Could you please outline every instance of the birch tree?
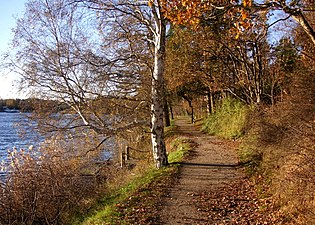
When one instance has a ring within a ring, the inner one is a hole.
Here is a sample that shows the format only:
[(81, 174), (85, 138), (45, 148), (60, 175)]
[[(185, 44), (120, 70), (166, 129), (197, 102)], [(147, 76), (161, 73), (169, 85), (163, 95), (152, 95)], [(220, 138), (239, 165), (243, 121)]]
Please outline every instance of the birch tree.
[[(36, 0), (28, 2), (24, 16), (18, 20), (15, 32), (14, 44), (16, 56), (10, 63), (14, 71), (21, 74), (23, 86), (32, 92), (30, 94), (43, 99), (52, 99), (64, 103), (68, 106), (67, 110), (57, 112), (50, 109), (34, 114), (43, 131), (56, 133), (61, 132), (65, 133), (64, 138), (70, 142), (75, 135), (82, 143), (83, 139), (93, 136), (97, 137), (94, 145), (97, 151), (102, 148), (105, 141), (114, 136), (121, 136), (122, 132), (128, 131), (135, 132), (150, 124), (147, 119), (149, 115), (148, 108), (147, 78), (150, 71), (148, 67), (140, 66), (147, 62), (135, 55), (143, 53), (144, 45), (137, 32), (114, 37), (118, 24), (108, 24), (106, 34), (102, 33), (99, 25), (97, 13), (90, 9), (77, 4), (69, 4), (64, 0), (49, 1), (45, 0)], [(84, 148), (86, 153), (92, 150)], [(74, 147), (79, 146), (74, 143)]]
[(166, 29), (166, 20), (163, 15), (163, 6), (160, 0), (138, 1), (133, 0), (125, 1), (120, 0), (116, 1), (112, 0), (93, 0), (91, 1), (82, 1), (88, 4), (88, 7), (96, 10), (108, 20), (114, 21), (116, 22), (125, 17), (129, 17), (136, 21), (144, 32), (143, 33), (142, 39), (148, 43), (153, 53), (153, 61), (152, 65), (148, 65), (151, 70), (151, 129), (152, 151), (156, 167), (159, 168), (168, 164), (164, 139), (163, 107), (164, 105), (164, 82), (163, 75), (164, 71), (165, 53)]
[(160, 167), (168, 164), (164, 139), (163, 111), (164, 87), (164, 82), (163, 78), (165, 62), (166, 26), (166, 20), (163, 18), (161, 4), (159, 0), (150, 3), (155, 25), (154, 34), (154, 70), (152, 80), (152, 95), (151, 116), (152, 130), (151, 128), (152, 136), (152, 143), (154, 158), (156, 163), (156, 167)]
[[(163, 108), (164, 104), (164, 84), (163, 75), (164, 71), (166, 23), (160, 1), (112, 0), (35, 0), (28, 2), (26, 15), (18, 21), (15, 42), (18, 53), (14, 66), (23, 76), (26, 86), (32, 87), (35, 92), (43, 97), (57, 99), (67, 103), (81, 121), (69, 125), (66, 129), (82, 127), (90, 129), (106, 137), (140, 126), (149, 124), (142, 113), (142, 118), (138, 117), (147, 107), (148, 97), (150, 97), (151, 127), (152, 150), (156, 167), (159, 168), (168, 164), (164, 140)], [(150, 95), (146, 91), (148, 74), (151, 78)], [(52, 128), (57, 129), (59, 125), (55, 123)], [(29, 25), (33, 29), (28, 29)]]

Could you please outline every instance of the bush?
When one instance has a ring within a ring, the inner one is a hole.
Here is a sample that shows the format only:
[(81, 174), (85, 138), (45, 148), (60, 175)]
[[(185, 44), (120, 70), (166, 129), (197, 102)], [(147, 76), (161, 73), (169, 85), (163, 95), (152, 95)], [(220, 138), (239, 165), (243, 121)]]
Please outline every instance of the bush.
[(36, 224), (50, 224), (66, 224), (73, 215), (90, 207), (103, 184), (103, 176), (92, 175), (85, 175), (81, 174), (82, 166), (89, 162), (85, 159), (80, 159), (73, 156), (66, 156), (60, 151), (44, 150), (46, 151), (36, 155), (33, 151), (15, 150), (9, 152), (10, 158), (10, 165), (7, 167), (10, 172), (5, 183), (1, 184), (0, 203), (0, 224), (12, 225), (15, 224), (23, 225)]

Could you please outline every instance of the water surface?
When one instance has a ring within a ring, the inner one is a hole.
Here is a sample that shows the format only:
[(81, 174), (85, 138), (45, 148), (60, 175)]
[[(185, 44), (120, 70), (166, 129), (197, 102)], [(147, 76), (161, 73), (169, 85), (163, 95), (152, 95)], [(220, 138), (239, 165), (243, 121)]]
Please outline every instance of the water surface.
[(22, 126), (22, 124), (27, 124), (32, 126), (34, 124), (26, 119), (26, 114), (22, 113), (16, 113), (0, 112), (0, 161), (6, 158), (8, 150), (13, 148), (22, 149), (20, 148), (27, 149), (31, 145), (36, 145), (36, 140), (38, 140), (38, 135), (32, 130)]

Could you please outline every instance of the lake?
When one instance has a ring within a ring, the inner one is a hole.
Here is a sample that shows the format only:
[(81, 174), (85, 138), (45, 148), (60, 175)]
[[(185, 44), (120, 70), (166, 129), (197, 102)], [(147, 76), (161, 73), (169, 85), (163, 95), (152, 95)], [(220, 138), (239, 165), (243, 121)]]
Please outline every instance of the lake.
[[(20, 148), (26, 149), (31, 145), (36, 145), (36, 138), (38, 141), (38, 135), (33, 132), (30, 132), (22, 136), (20, 132), (19, 133), (20, 128), (16, 125), (21, 122), (24, 122), (22, 123), (28, 122), (27, 117), (26, 119), (26, 114), (22, 113), (13, 112), (7, 113), (9, 112), (0, 112), (0, 161), (1, 161), (6, 158), (7, 154), (7, 150), (15, 147), (18, 149), (22, 149)], [(30, 124), (32, 124), (31, 121)]]
[[(39, 144), (39, 142), (44, 140), (39, 135), (32, 131), (28, 132), (21, 136), (21, 130), (18, 124), (22, 122), (22, 124), (34, 125), (34, 122), (28, 121), (25, 113), (16, 113), (0, 112), (0, 162), (7, 158), (8, 149), (12, 149), (12, 148), (16, 147), (16, 149), (28, 149), (32, 144), (36, 148)], [(115, 141), (112, 139), (110, 139), (104, 143), (104, 147), (103, 151), (101, 151), (100, 155), (99, 160), (106, 160), (112, 157), (112, 153), (113, 149), (117, 148)]]

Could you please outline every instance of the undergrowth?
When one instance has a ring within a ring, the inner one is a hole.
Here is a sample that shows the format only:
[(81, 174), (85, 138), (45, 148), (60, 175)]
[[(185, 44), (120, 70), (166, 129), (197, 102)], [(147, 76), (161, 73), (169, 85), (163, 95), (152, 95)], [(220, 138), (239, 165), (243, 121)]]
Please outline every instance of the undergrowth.
[(314, 92), (315, 82), (314, 76), (306, 74), (296, 78), (292, 87), (292, 92), (296, 95), (288, 96), (282, 101), (271, 107), (262, 107), (252, 110), (233, 100), (228, 99), (223, 101), (222, 106), (218, 108), (215, 114), (206, 119), (204, 127), (205, 132), (227, 138), (236, 138), (241, 137), (241, 144), (238, 151), (240, 161), (244, 166), (246, 173), (251, 177), (260, 196), (270, 202), (273, 207), (272, 213), (274, 217), (282, 218), (282, 224), (297, 224), (302, 225), (315, 224), (315, 215), (314, 211), (315, 205), (315, 196), (314, 192), (315, 184), (315, 141), (314, 128), (315, 96)]

